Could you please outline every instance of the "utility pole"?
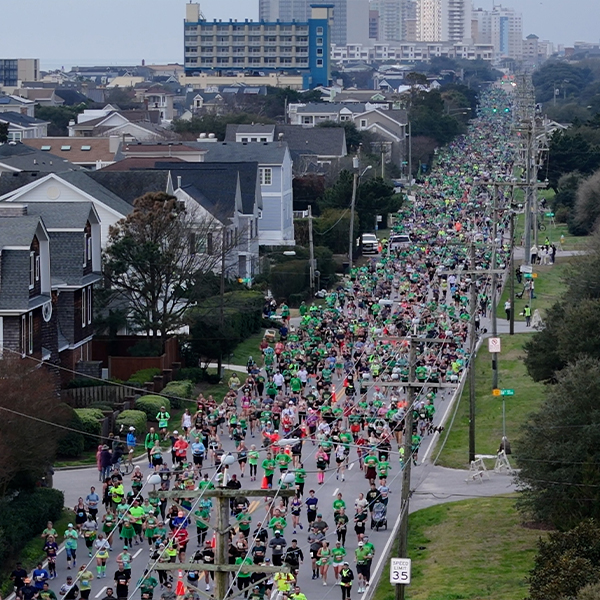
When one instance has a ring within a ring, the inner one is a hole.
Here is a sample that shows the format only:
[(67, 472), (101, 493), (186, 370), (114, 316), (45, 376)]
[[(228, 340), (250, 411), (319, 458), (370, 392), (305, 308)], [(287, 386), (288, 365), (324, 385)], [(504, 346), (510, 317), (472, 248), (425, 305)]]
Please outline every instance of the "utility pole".
[[(492, 236), (491, 275), (491, 314), (492, 336), (497, 338), (497, 279), (495, 271), (496, 267), (496, 256), (498, 212), (498, 186), (495, 185), (493, 195), (493, 219)], [(498, 353), (492, 353), (492, 384), (494, 390), (498, 387)], [(471, 268), (475, 269), (474, 260), (474, 247), (472, 247), (472, 261)]]
[(352, 194), (350, 212), (349, 246), (349, 271), (352, 271), (353, 261), (354, 233), (354, 220), (356, 200), (360, 165), (358, 155), (353, 158), (353, 170), (354, 168)]
[[(475, 275), (471, 273), (470, 294), (469, 352), (469, 462), (475, 461), (475, 410), (476, 406), (475, 389), (475, 354), (476, 338), (475, 323), (476, 301), (476, 290)], [(470, 266), (473, 273), (475, 272), (475, 245), (471, 242), (470, 251)]]
[[(415, 343), (413, 338), (410, 338), (409, 344), (409, 370), (407, 404), (404, 420), (405, 422), (403, 444), (404, 453), (403, 462), (402, 484), (400, 510), (401, 510), (401, 519), (400, 528), (398, 536), (398, 557), (407, 557), (408, 535), (408, 523), (409, 515), (408, 511), (410, 494), (410, 485), (412, 458), (411, 456), (412, 446), (413, 413), (415, 400), (415, 388), (413, 385), (416, 378), (416, 368)], [(395, 596), (396, 600), (404, 600), (406, 586), (402, 585), (395, 585)]]
[[(256, 572), (264, 574), (282, 572), (289, 572), (289, 568), (284, 566), (244, 565), (244, 566), (228, 564), (228, 543), (231, 527), (229, 521), (230, 510), (229, 505), (230, 500), (237, 497), (292, 497), (297, 492), (293, 489), (249, 490), (235, 490), (224, 488), (211, 489), (160, 491), (153, 491), (148, 493), (149, 498), (160, 498), (189, 499), (201, 497), (214, 498), (217, 504), (216, 508), (217, 524), (215, 531), (216, 543), (214, 564), (194, 563), (158, 563), (153, 566), (154, 570), (181, 570), (214, 571), (215, 583), (214, 599), (223, 600), (227, 597), (232, 598), (251, 590), (244, 590), (227, 595), (229, 584), (229, 573), (235, 574), (240, 570), (247, 572)], [(208, 598), (213, 597), (198, 590), (203, 595)]]
[[(510, 216), (510, 259), (509, 266), (510, 288), (510, 301), (511, 302), (509, 335), (514, 335), (514, 317), (515, 309), (514, 311), (515, 299), (515, 278), (514, 255), (514, 212), (511, 211)], [(492, 354), (495, 356), (496, 352)]]
[(315, 272), (316, 268), (314, 254), (313, 227), (312, 206), (308, 204), (308, 223), (309, 245), (309, 258), (310, 262), (309, 273), (309, 280), (310, 296), (311, 300), (314, 296), (315, 288)]
[(409, 193), (412, 193), (412, 136), (411, 123), (409, 119), (408, 126), (408, 168), (409, 172), (408, 175)]

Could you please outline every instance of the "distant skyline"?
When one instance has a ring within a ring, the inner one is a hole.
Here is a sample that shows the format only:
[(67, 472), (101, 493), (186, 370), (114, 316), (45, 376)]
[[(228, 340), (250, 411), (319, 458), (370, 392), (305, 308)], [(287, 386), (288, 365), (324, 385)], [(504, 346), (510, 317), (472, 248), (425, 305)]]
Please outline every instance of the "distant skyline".
[[(103, 64), (139, 64), (144, 59), (146, 63), (183, 62), (182, 24), (185, 13), (186, 0), (103, 0), (99, 3), (86, 0), (0, 0), (0, 13), (3, 25), (0, 41), (0, 58), (40, 58), (42, 69)], [(523, 36), (533, 33), (544, 39), (571, 47), (575, 41), (600, 42), (600, 0), (508, 0), (500, 4), (523, 12)], [(201, 3), (201, 9), (207, 19), (258, 19), (258, 0), (209, 0)], [(493, 0), (475, 0), (475, 7), (491, 8)]]

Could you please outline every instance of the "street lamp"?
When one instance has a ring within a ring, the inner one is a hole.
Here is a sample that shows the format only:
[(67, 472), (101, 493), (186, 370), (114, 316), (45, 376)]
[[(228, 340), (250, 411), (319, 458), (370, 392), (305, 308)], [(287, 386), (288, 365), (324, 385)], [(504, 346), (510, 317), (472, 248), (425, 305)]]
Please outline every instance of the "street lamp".
[(350, 211), (349, 249), (349, 271), (352, 269), (353, 259), (354, 231), (354, 219), (355, 209), (357, 190), (360, 178), (369, 170), (373, 167), (369, 164), (360, 174), (360, 164), (359, 157), (355, 156), (353, 159), (353, 167), (354, 171), (352, 195)]

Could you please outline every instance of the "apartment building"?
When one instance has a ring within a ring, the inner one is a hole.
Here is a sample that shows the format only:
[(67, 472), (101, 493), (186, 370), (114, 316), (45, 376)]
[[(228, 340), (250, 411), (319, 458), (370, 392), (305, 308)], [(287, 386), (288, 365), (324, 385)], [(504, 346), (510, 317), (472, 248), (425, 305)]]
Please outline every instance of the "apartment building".
[(302, 74), (305, 88), (330, 84), (330, 62), (329, 51), (331, 36), (332, 4), (311, 4), (311, 16), (307, 21), (297, 22), (267, 21), (255, 22), (251, 21), (237, 22), (207, 21), (201, 16), (199, 3), (186, 4), (186, 15), (184, 27), (185, 74), (192, 77), (207, 72), (216, 75), (226, 75), (250, 72), (275, 72), (279, 73), (298, 72)]
[(40, 77), (39, 59), (0, 59), (0, 87), (20, 87), (22, 81), (38, 81)]

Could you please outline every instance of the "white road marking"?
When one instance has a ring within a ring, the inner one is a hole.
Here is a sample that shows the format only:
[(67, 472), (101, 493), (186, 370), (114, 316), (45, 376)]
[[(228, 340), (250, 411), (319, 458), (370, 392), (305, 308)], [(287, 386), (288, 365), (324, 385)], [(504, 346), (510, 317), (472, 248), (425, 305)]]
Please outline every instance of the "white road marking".
[(135, 554), (134, 554), (132, 558), (134, 559), (142, 552), (143, 548), (139, 548)]
[(95, 597), (96, 598), (98, 598), (103, 595), (103, 594), (107, 588), (107, 586), (104, 586), (98, 593)]
[(339, 488), (336, 488), (332, 495), (332, 496), (336, 496), (337, 492), (338, 494)]
[(353, 468), (355, 463), (353, 462), (349, 465), (348, 470), (351, 470)]

